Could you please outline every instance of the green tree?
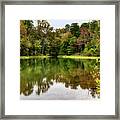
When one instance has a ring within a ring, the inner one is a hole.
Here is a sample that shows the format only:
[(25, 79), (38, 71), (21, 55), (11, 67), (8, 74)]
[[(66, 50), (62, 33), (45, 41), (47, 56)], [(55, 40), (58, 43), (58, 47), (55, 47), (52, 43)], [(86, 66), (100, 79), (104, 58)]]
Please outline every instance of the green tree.
[(32, 28), (33, 30), (33, 21), (31, 20), (21, 20), (20, 23), (20, 54), (24, 56), (25, 55), (31, 55), (31, 51), (30, 50), (32, 46), (31, 41), (30, 42), (31, 38), (31, 35), (33, 32)]
[(40, 42), (40, 53), (44, 55), (46, 55), (48, 50), (47, 51), (48, 47), (47, 49), (49, 38), (50, 37), (52, 36), (53, 27), (50, 27), (50, 24), (45, 20), (40, 20), (42, 21), (39, 20), (37, 21), (38, 25), (37, 26), (38, 38)]
[(68, 24), (65, 25), (65, 30), (66, 32), (70, 32), (70, 25)]
[(78, 23), (72, 23), (70, 27), (70, 30), (72, 34), (78, 38), (80, 34), (80, 31)]

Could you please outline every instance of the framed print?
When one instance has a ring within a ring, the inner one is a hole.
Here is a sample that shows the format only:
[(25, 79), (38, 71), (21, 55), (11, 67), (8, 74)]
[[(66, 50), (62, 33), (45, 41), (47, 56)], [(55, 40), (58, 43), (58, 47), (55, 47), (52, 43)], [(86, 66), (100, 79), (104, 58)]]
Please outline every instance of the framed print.
[(71, 1), (2, 1), (1, 4), (1, 85), (0, 104), (1, 112), (0, 114), (2, 119), (74, 119), (119, 119), (119, 53), (119, 10), (120, 8), (119, 1), (115, 0), (97, 1)]

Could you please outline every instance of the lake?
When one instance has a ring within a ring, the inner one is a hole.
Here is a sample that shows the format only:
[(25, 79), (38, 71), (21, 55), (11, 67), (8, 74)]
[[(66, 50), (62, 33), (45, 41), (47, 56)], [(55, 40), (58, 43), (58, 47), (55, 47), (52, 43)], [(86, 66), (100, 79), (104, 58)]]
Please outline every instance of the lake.
[(83, 100), (100, 99), (100, 64), (99, 60), (95, 59), (78, 59), (58, 58), (38, 58), (34, 59), (21, 59), (20, 62), (20, 99), (23, 100)]

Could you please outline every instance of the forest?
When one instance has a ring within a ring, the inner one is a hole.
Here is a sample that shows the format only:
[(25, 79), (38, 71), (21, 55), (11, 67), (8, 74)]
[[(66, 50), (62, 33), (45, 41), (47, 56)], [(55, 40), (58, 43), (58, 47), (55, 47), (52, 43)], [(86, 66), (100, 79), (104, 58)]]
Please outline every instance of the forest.
[(67, 24), (62, 28), (56, 28), (56, 29), (52, 26), (50, 24), (47, 20), (36, 20), (36, 25), (34, 24), (34, 20), (20, 20), (20, 56), (50, 56), (54, 57), (63, 56), (86, 56), (99, 57), (100, 55), (100, 21), (98, 20), (93, 20), (89, 22), (80, 24), (76, 22), (76, 23)]

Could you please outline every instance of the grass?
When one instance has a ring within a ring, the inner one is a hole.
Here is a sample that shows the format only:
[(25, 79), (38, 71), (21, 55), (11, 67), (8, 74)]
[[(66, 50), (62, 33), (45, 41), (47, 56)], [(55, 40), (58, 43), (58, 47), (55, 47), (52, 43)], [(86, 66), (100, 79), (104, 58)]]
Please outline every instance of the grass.
[[(75, 56), (71, 55), (73, 56), (58, 56), (58, 58), (64, 58), (77, 59), (100, 59), (100, 57), (88, 56)], [(47, 58), (52, 56), (20, 56), (20, 59), (26, 59), (39, 58)]]
[(60, 58), (65, 58), (78, 59), (100, 59), (100, 57), (88, 56), (57, 56)]
[(20, 59), (27, 59), (40, 58), (47, 58), (51, 56), (20, 56)]

